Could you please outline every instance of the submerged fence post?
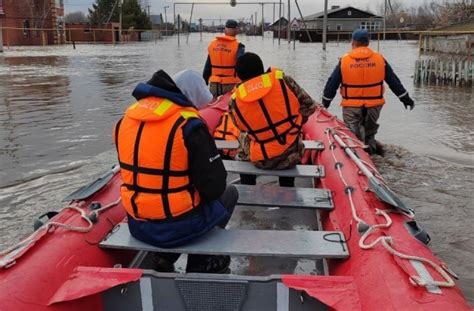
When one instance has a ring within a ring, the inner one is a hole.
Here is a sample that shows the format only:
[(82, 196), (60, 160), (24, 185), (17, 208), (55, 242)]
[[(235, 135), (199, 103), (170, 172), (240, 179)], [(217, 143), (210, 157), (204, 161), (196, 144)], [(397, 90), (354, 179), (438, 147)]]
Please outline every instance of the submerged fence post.
[(293, 50), (295, 50), (296, 40), (296, 27), (292, 27), (293, 29)]
[(0, 19), (0, 53), (4, 52), (3, 51), (3, 31), (2, 22)]
[(177, 33), (178, 47), (180, 44), (180, 25), (181, 21), (180, 14), (178, 14), (177, 17)]

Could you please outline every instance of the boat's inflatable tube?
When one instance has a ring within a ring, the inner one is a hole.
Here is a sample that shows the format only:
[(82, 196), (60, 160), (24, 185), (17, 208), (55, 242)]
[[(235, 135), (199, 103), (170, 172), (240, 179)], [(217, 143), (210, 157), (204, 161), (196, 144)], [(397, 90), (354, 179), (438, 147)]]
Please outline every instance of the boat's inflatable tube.
[[(303, 290), (337, 310), (430, 310), (471, 310), (458, 287), (426, 286), (423, 282), (431, 278), (443, 284), (450, 283), (428, 264), (416, 260), (403, 258), (399, 254), (407, 254), (428, 260), (438, 267), (443, 266), (427, 246), (414, 237), (406, 224), (414, 221), (401, 214), (385, 211), (391, 208), (377, 199), (373, 193), (367, 191), (367, 178), (359, 173), (355, 165), (335, 143), (327, 130), (336, 131), (350, 145), (359, 146), (360, 142), (333, 116), (324, 110), (318, 109), (303, 128), (305, 138), (323, 141), (326, 146), (324, 151), (307, 155), (306, 160), (326, 166), (326, 177), (321, 180), (319, 186), (332, 190), (335, 209), (322, 217), (324, 230), (343, 231), (350, 249), (350, 258), (344, 261), (336, 260), (328, 262), (330, 273), (338, 277), (331, 280), (330, 276), (321, 277), (287, 276), (283, 278), (287, 286)], [(120, 177), (117, 173), (105, 187), (88, 199), (63, 210), (43, 226), (53, 223), (58, 225), (40, 228), (23, 246), (5, 255), (0, 253), (0, 310), (88, 310), (95, 311), (102, 310), (102, 301), (99, 292), (115, 286), (136, 280), (141, 276), (141, 270), (117, 268), (127, 266), (134, 254), (130, 252), (106, 250), (99, 249), (98, 243), (126, 216), (123, 207), (118, 203), (99, 213), (94, 222), (84, 219), (94, 212), (89, 208), (94, 200), (106, 206), (119, 200)], [(213, 105), (200, 111), (211, 131), (216, 127), (222, 113), (228, 109), (228, 94)], [(360, 148), (354, 148), (360, 158), (369, 166), (373, 166), (369, 156)], [(362, 219), (366, 227), (359, 225), (360, 233), (356, 228)], [(86, 232), (81, 232), (81, 228), (91, 228)], [(390, 246), (398, 253), (389, 252)], [(353, 205), (349, 200), (350, 192)], [(366, 240), (360, 238), (367, 236)]]
[[(312, 163), (324, 165), (326, 170), (326, 177), (320, 180), (320, 187), (330, 189), (333, 194), (335, 209), (322, 217), (324, 229), (342, 231), (348, 240), (350, 258), (344, 261), (334, 260), (329, 263), (330, 274), (340, 276), (352, 276), (359, 294), (363, 310), (456, 310), (472, 310), (459, 289), (453, 282), (444, 263), (439, 260), (426, 245), (412, 235), (412, 231), (406, 223), (413, 223), (413, 219), (396, 212), (387, 204), (382, 202), (370, 191), (366, 176), (361, 173), (355, 164), (333, 138), (331, 133), (338, 133), (348, 145), (353, 146), (359, 158), (375, 172), (374, 165), (367, 153), (362, 149), (360, 141), (347, 129), (343, 123), (324, 109), (319, 108), (314, 115), (310, 117), (303, 129), (305, 138), (324, 142), (325, 147), (323, 151), (311, 154)], [(447, 286), (425, 286), (424, 282), (430, 283), (430, 279)], [(366, 227), (357, 225), (360, 220), (366, 223)], [(430, 261), (438, 270), (432, 268)], [(371, 231), (366, 231), (367, 227), (371, 227)], [(405, 254), (414, 257), (404, 257)]]

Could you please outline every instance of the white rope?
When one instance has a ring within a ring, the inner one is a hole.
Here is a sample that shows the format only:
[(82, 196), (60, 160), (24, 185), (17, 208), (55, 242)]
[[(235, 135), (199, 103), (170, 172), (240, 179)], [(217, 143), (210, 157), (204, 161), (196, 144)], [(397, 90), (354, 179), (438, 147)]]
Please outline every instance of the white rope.
[[(344, 177), (342, 173), (342, 171), (340, 165), (337, 165), (336, 167), (341, 180), (347, 190), (347, 194), (349, 198), (349, 201), (351, 209), (352, 216), (359, 226), (359, 224), (365, 224), (365, 221), (358, 217), (355, 206), (352, 196), (352, 191)], [(334, 143), (334, 139), (332, 142), (331, 140), (330, 131), (326, 130), (326, 134), (329, 146), (330, 146)], [(338, 163), (335, 153), (334, 149), (335, 148), (331, 147), (330, 148), (335, 164)]]
[[(90, 218), (93, 213), (97, 218), (99, 214), (120, 203), (121, 199), (120, 196), (118, 199), (104, 206), (99, 209), (95, 210), (88, 215), (87, 214), (82, 207), (85, 201), (74, 202), (60, 210), (59, 213), (67, 209), (70, 209), (80, 213), (81, 218), (87, 223), (87, 226), (74, 226), (54, 221), (47, 222), (46, 224), (42, 226), (25, 239), (14, 245), (0, 252), (0, 257), (4, 257), (9, 254), (17, 250), (27, 248), (32, 245), (36, 242), (35, 238), (44, 231), (49, 232), (51, 228), (56, 228), (54, 227), (62, 228), (66, 230), (75, 232), (86, 233), (91, 231), (93, 227), (93, 223)], [(11, 266), (15, 263), (15, 259), (9, 259), (2, 263), (2, 258), (0, 258), (0, 267), (7, 268)]]
[[(423, 280), (419, 275), (409, 275), (409, 280), (412, 285), (426, 287), (432, 286), (445, 287), (451, 287), (455, 286), (455, 283), (451, 276), (447, 273), (443, 267), (428, 259), (423, 257), (406, 254), (396, 250), (393, 246), (394, 242), (392, 237), (382, 235), (378, 237), (370, 243), (366, 244), (365, 242), (370, 235), (375, 232), (380, 232), (381, 229), (388, 229), (392, 224), (392, 220), (388, 213), (393, 211), (387, 210), (376, 209), (374, 214), (384, 217), (385, 223), (369, 225), (361, 218), (357, 214), (356, 206), (353, 200), (351, 189), (344, 177), (340, 168), (342, 166), (336, 164), (338, 161), (333, 147), (330, 147), (331, 151), (340, 178), (346, 189), (353, 219), (360, 225), (364, 225), (368, 227), (360, 238), (358, 244), (361, 249), (368, 250), (372, 249), (380, 244), (390, 253), (394, 256), (407, 260), (413, 260), (431, 266), (445, 281), (437, 281), (433, 280), (427, 281)], [(336, 132), (339, 136), (348, 139), (348, 136), (333, 128), (327, 128), (326, 133), (327, 139), (330, 146), (335, 142), (331, 139), (330, 132)], [(380, 176), (378, 172), (375, 168), (364, 161), (365, 164)], [(404, 270), (407, 274), (409, 273)]]

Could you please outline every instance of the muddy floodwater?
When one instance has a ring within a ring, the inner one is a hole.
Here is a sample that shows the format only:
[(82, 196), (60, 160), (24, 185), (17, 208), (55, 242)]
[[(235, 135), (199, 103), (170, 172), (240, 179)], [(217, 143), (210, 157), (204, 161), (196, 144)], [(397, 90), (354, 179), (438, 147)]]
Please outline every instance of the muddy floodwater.
[[(205, 34), (201, 43), (199, 34), (192, 34), (188, 44), (183, 43), (178, 47), (175, 37), (156, 42), (117, 45), (77, 45), (75, 50), (70, 46), (9, 48), (0, 59), (0, 249), (4, 248), (32, 231), (33, 221), (40, 213), (61, 208), (63, 197), (114, 164), (116, 160), (111, 139), (112, 128), (127, 106), (133, 102), (131, 91), (138, 82), (147, 80), (156, 69), (164, 69), (171, 74), (186, 68), (202, 70), (211, 36)], [(375, 157), (375, 162), (389, 183), (417, 213), (417, 218), (432, 236), (431, 247), (460, 277), (459, 284), (470, 302), (474, 304), (474, 154), (474, 100), (472, 88), (454, 88), (447, 86), (415, 86), (412, 81), (415, 62), (418, 56), (417, 42), (390, 41), (380, 45), (380, 49), (396, 72), (417, 104), (413, 111), (407, 111), (391, 92), (387, 91), (387, 101), (380, 119), (381, 127), (378, 138), (388, 145), (386, 158)], [(296, 44), (296, 51), (285, 41), (279, 42), (266, 37), (241, 37), (247, 49), (261, 55), (266, 66), (278, 66), (294, 78), (316, 99), (320, 100), (325, 83), (338, 60), (349, 48), (349, 43), (329, 43), (326, 53), (322, 51), (321, 44)], [(328, 110), (340, 115), (339, 95)]]

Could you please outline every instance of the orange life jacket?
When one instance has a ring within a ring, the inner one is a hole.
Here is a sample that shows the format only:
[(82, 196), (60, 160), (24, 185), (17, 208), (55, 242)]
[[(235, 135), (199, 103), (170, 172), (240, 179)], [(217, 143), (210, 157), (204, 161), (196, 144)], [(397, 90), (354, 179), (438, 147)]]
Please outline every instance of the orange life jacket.
[(299, 135), (302, 123), (302, 117), (299, 111), (299, 103), (296, 96), (286, 84), (283, 79), (284, 75), (282, 71), (274, 68), (269, 72), (239, 85), (232, 96), (231, 114), (233, 113), (237, 126), (240, 130), (248, 133), (250, 140), (250, 161), (254, 162), (257, 161), (271, 159), (281, 154), (295, 142)]
[[(228, 112), (224, 112), (222, 116), (219, 124), (216, 128), (214, 132), (214, 138), (217, 140), (227, 140), (234, 141), (238, 140), (240, 132), (238, 128), (234, 124)], [(231, 156), (229, 157), (234, 157), (236, 153), (236, 150), (227, 150), (223, 150), (224, 155)]]
[(345, 107), (373, 107), (383, 105), (385, 102), (383, 97), (384, 93), (385, 65), (385, 61), (382, 55), (374, 51), (367, 47), (359, 47), (354, 49), (349, 53), (344, 55), (341, 59), (342, 82), (340, 92), (343, 99), (341, 105)]
[(121, 194), (122, 202), (128, 214), (137, 219), (156, 220), (173, 219), (190, 211), (200, 203), (199, 195), (190, 180), (188, 168), (188, 152), (184, 142), (182, 127), (186, 124), (187, 119), (200, 117), (194, 108), (182, 107), (167, 99), (155, 97), (148, 97), (140, 100), (128, 108), (124, 116), (117, 124), (114, 131), (114, 137), (118, 155), (122, 179)]
[(231, 36), (218, 36), (208, 45), (208, 52), (210, 59), (212, 71), (209, 80), (209, 82), (224, 84), (236, 84), (241, 82), (236, 73), (235, 68), (237, 60), (237, 55), (239, 47), (239, 43), (235, 37)]

